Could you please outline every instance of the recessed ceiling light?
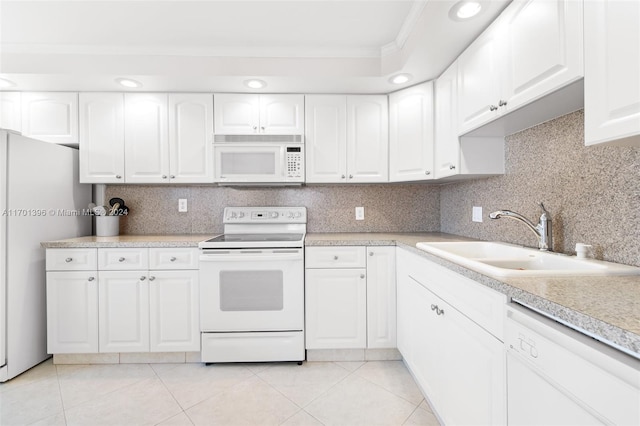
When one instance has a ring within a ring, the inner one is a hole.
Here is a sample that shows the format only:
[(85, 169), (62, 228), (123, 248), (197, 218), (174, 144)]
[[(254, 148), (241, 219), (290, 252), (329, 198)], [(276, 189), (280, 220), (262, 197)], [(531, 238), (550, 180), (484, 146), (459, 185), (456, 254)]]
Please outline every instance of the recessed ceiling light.
[(404, 73), (402, 74), (398, 74), (394, 76), (393, 76), (388, 80), (393, 84), (403, 84), (411, 80), (413, 77), (409, 74)]
[(450, 9), (449, 14), (450, 19), (457, 21), (461, 21), (469, 19), (477, 15), (482, 9), (482, 4), (478, 1), (474, 1), (464, 0), (458, 2)]
[(245, 86), (252, 89), (261, 89), (267, 86), (267, 84), (265, 81), (257, 79), (252, 79), (248, 80), (245, 80), (244, 83)]
[(121, 85), (128, 88), (139, 88), (143, 86), (140, 82), (131, 79), (125, 78), (118, 78), (114, 80)]
[(16, 86), (17, 85), (13, 82), (9, 80), (2, 78), (0, 78), (0, 88), (7, 88)]

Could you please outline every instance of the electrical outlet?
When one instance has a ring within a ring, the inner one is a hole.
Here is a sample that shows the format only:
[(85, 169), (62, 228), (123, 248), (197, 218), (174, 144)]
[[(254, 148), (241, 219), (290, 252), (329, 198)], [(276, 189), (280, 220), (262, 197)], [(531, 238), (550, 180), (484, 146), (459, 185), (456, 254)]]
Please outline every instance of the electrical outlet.
[(178, 211), (181, 212), (187, 212), (188, 210), (188, 208), (187, 199), (179, 199), (178, 207)]
[(472, 211), (472, 221), (475, 222), (483, 222), (482, 213), (482, 207), (473, 206)]
[(358, 220), (364, 220), (364, 207), (356, 207), (355, 210), (355, 219)]

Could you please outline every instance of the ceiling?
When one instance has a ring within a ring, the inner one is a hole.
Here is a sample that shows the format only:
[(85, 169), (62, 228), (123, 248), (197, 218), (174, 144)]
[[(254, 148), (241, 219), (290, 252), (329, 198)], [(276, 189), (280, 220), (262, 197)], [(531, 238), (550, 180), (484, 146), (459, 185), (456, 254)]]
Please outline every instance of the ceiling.
[[(45, 0), (0, 0), (0, 76), (17, 84), (8, 90), (119, 91), (126, 90), (114, 81), (118, 77), (132, 78), (144, 84), (138, 91), (240, 92), (257, 91), (245, 87), (242, 82), (249, 78), (258, 78), (268, 82), (264, 92), (339, 93), (387, 93), (412, 84), (436, 78), (503, 9), (512, 0), (485, 0), (482, 12), (472, 20), (458, 23), (447, 16), (455, 0), (305, 0), (271, 1), (267, 0), (199, 1), (132, 0), (122, 1), (75, 0), (71, 1)], [(389, 77), (400, 72), (412, 74), (413, 79), (402, 86), (389, 84)]]

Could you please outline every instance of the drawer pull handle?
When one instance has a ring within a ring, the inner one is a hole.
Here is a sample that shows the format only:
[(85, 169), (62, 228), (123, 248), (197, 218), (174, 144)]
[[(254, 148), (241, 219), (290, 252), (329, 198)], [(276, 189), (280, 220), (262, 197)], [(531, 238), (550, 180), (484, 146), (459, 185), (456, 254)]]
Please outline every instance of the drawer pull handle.
[(65, 259), (66, 264), (67, 263), (72, 262), (73, 259), (70, 257), (69, 257)]
[(155, 277), (154, 276), (150, 276), (149, 279), (149, 281), (154, 281), (155, 279)]
[(444, 310), (439, 308), (437, 305), (432, 304), (431, 306), (431, 310), (436, 312), (437, 315), (444, 315)]
[(88, 281), (94, 281), (95, 279), (95, 277), (90, 277), (89, 276)]
[(140, 281), (143, 281), (147, 278), (145, 276), (141, 276), (140, 279)]
[(125, 258), (123, 257), (121, 257), (117, 260), (120, 262), (124, 262), (125, 260)]
[(171, 257), (170, 260), (172, 262), (174, 262), (178, 259), (175, 257)]

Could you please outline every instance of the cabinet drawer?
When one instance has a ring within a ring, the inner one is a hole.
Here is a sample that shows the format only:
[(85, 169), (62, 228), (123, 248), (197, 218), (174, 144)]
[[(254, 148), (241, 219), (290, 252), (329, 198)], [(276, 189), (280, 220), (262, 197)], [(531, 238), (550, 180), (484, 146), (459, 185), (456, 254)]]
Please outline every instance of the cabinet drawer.
[(98, 269), (103, 270), (144, 270), (148, 269), (148, 248), (102, 248), (98, 250)]
[(97, 249), (87, 248), (89, 249), (46, 249), (46, 270), (51, 271), (78, 270), (93, 270), (97, 269)]
[(306, 253), (305, 262), (307, 268), (366, 268), (366, 248), (362, 246), (358, 246), (336, 247), (332, 246), (330, 247), (307, 247), (305, 253)]
[(199, 250), (196, 248), (149, 248), (149, 269), (154, 270), (194, 269), (198, 269)]

